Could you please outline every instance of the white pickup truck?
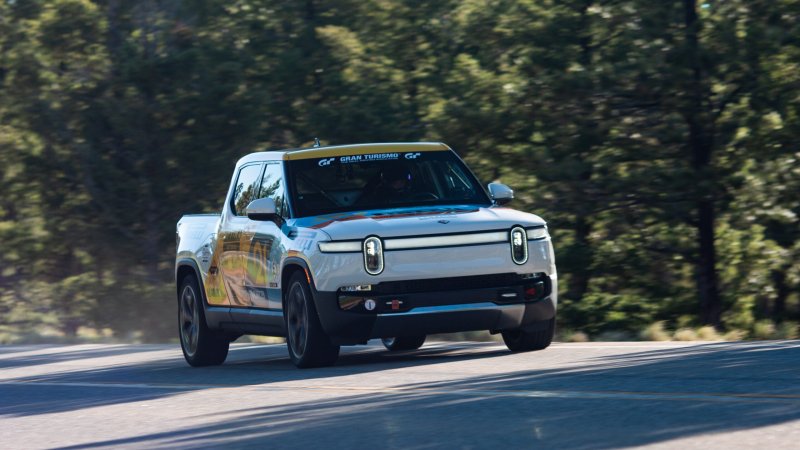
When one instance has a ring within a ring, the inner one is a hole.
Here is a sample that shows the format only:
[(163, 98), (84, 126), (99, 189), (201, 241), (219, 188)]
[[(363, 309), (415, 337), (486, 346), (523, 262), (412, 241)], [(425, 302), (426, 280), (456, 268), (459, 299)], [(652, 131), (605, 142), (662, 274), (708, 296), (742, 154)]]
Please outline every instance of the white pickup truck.
[(177, 224), (176, 276), (180, 341), (186, 361), (193, 366), (222, 364), (227, 356), (229, 343), (245, 334), (286, 337), (290, 358), (299, 368), (329, 365), (336, 361), (341, 345), (357, 345), (379, 337), (390, 351), (413, 350), (423, 345), (427, 334), (482, 330), (501, 334), (510, 351), (544, 350), (553, 340), (557, 300), (557, 277), (552, 244), (545, 222), (540, 217), (503, 206), (513, 199), (513, 190), (494, 182), (485, 190), (461, 159), (446, 144), (425, 142), (346, 145), (251, 153), (237, 162), (221, 214), (185, 215)]

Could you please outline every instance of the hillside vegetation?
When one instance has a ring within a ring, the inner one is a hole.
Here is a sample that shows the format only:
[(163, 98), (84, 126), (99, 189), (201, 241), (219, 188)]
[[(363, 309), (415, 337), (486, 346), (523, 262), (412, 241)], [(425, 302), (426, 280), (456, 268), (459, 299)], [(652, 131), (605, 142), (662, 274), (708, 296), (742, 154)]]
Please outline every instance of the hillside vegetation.
[(589, 336), (692, 336), (689, 332), (742, 338), (796, 336), (800, 305), (800, 0), (441, 0), (425, 2), (406, 0), (169, 0), (0, 0), (0, 341), (93, 336), (103, 338), (158, 340), (174, 336), (175, 306), (172, 279), (176, 220), (186, 212), (217, 212), (236, 159), (254, 150), (307, 146), (318, 136), (324, 144), (441, 139), (463, 156), (485, 182), (500, 180), (516, 189), (515, 207), (547, 218), (556, 247), (561, 285), (560, 328)]

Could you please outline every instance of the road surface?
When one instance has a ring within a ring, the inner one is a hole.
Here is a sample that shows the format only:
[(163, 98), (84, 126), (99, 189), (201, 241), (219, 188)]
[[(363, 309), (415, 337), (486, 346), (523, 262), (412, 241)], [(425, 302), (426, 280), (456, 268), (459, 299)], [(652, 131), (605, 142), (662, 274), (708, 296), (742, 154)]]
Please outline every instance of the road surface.
[(800, 340), (738, 343), (597, 343), (555, 344), (543, 352), (512, 354), (496, 343), (431, 342), (417, 352), (391, 355), (376, 345), (346, 348), (335, 367), (299, 371), (291, 365), (284, 345), (234, 345), (224, 366), (194, 369), (186, 365), (176, 345), (0, 346), (0, 448), (206, 448), (532, 448), (591, 449), (636, 447), (695, 449), (727, 448), (800, 449)]

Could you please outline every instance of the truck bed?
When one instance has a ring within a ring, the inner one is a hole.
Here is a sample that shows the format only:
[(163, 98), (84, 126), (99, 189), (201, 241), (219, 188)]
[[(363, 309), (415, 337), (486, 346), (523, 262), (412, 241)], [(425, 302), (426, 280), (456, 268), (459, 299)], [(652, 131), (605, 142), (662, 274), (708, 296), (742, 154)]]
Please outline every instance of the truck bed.
[(178, 249), (177, 255), (179, 259), (188, 257), (195, 260), (202, 265), (208, 258), (210, 251), (209, 245), (217, 229), (220, 218), (220, 214), (188, 214), (181, 217), (177, 224), (176, 234)]

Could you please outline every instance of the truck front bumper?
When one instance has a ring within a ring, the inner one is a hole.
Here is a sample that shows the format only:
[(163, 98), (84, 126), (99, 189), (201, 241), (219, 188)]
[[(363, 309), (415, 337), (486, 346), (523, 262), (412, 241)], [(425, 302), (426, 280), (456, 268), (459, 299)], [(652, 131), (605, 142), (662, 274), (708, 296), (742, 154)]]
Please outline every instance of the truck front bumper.
[(368, 339), (481, 330), (500, 331), (510, 329), (523, 328), (531, 331), (548, 325), (556, 313), (556, 303), (554, 298), (555, 276), (533, 274), (525, 278), (515, 274), (505, 274), (496, 276), (454, 278), (438, 280), (425, 280), (379, 284), (371, 292), (314, 291), (315, 305), (323, 328), (334, 342), (343, 345), (365, 343)]

